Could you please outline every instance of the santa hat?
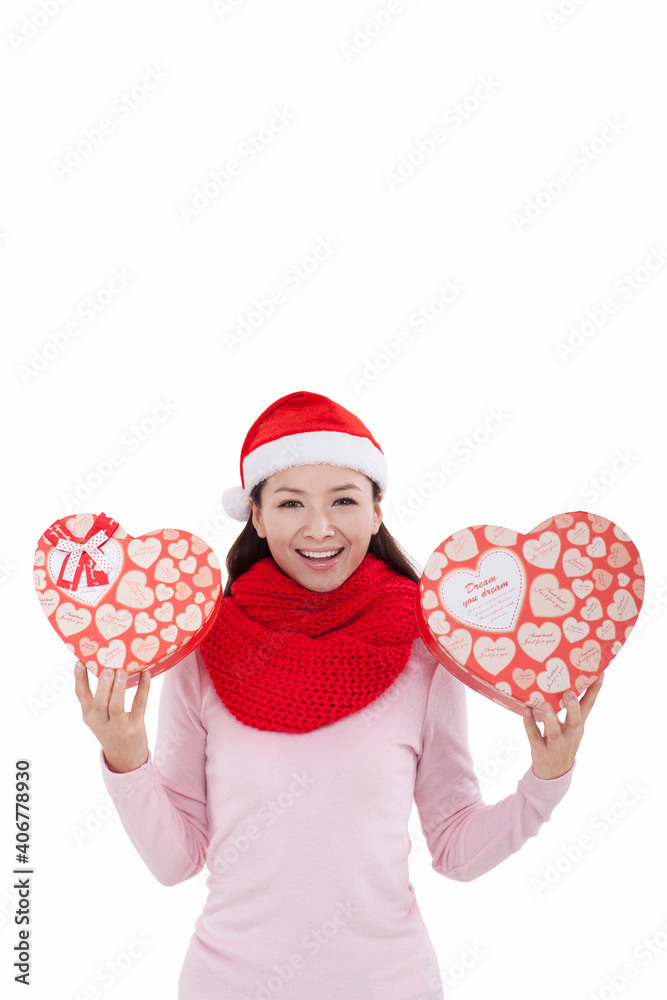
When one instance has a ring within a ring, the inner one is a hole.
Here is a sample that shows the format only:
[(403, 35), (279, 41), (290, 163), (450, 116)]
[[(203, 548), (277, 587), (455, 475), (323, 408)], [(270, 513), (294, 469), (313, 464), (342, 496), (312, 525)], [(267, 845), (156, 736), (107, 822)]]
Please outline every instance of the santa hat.
[(382, 450), (369, 431), (358, 417), (326, 396), (305, 391), (287, 394), (268, 406), (251, 426), (243, 443), (240, 460), (240, 467), (242, 487), (232, 487), (224, 491), (221, 498), (223, 510), (235, 520), (246, 521), (252, 516), (248, 498), (254, 486), (278, 471), (297, 466), (319, 464), (328, 464), (353, 469), (365, 474), (377, 483), (383, 495), (387, 489), (387, 462)]

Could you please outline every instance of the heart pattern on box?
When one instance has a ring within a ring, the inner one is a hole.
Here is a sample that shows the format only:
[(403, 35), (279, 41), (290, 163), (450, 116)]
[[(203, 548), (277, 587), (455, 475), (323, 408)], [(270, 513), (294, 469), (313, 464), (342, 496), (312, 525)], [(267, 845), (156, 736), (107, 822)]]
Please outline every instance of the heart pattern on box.
[(645, 591), (642, 559), (628, 534), (607, 518), (578, 510), (549, 518), (525, 534), (500, 526), (477, 525), (457, 531), (442, 542), (430, 556), (420, 580), (417, 598), (417, 623), (424, 642), (443, 666), (474, 690), (519, 714), (527, 703), (536, 708), (546, 700), (558, 711), (564, 707), (562, 696), (568, 688), (580, 696), (621, 649), (639, 615)]
[(222, 598), (220, 566), (214, 551), (199, 537), (183, 530), (161, 529), (133, 538), (110, 515), (83, 513), (58, 518), (41, 536), (34, 555), (34, 584), (43, 612), (58, 635), (97, 678), (105, 666), (128, 670), (127, 687), (137, 685), (140, 672), (148, 669), (152, 676), (161, 673), (194, 650), (215, 622)]

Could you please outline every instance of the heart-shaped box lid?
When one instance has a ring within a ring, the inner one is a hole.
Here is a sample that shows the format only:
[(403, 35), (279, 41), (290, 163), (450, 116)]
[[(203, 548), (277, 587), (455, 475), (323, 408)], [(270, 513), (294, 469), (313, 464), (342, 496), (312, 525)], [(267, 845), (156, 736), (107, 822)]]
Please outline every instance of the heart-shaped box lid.
[(578, 510), (550, 517), (526, 534), (495, 525), (476, 525), (454, 532), (433, 551), (424, 568), (417, 593), (417, 625), (425, 644), (444, 667), (474, 690), (517, 713), (522, 713), (526, 704), (536, 708), (546, 700), (558, 711), (563, 708), (562, 694), (571, 688), (579, 697), (621, 649), (637, 619), (644, 597), (644, 573), (639, 552), (628, 534), (606, 517)]
[(200, 537), (182, 529), (158, 529), (137, 537), (130, 536), (115, 519), (105, 514), (82, 513), (67, 515), (53, 522), (40, 537), (34, 556), (34, 585), (44, 614), (65, 645), (98, 677), (105, 666), (128, 670), (127, 687), (135, 686), (142, 670), (157, 676), (194, 650), (214, 624), (222, 599), (220, 566), (216, 555)]

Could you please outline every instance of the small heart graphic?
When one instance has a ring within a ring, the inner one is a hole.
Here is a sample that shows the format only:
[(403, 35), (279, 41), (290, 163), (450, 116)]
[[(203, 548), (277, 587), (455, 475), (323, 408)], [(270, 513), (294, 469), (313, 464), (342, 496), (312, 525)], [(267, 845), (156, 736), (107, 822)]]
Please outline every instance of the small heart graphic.
[(430, 580), (434, 581), (439, 579), (442, 574), (442, 570), (448, 563), (447, 557), (444, 554), (437, 552), (431, 555), (424, 569), (424, 575)]
[(118, 669), (124, 664), (126, 653), (126, 648), (125, 644), (122, 640), (116, 639), (110, 642), (108, 647), (102, 647), (97, 650), (97, 659), (102, 668), (107, 667)]
[(585, 606), (580, 611), (581, 615), (589, 621), (598, 619), (603, 617), (603, 610), (600, 602), (596, 597), (588, 599)]
[(69, 636), (85, 630), (90, 624), (92, 620), (92, 614), (85, 608), (77, 608), (73, 603), (67, 602), (58, 606), (56, 610), (55, 617), (60, 632), (65, 636)]
[[(176, 585), (175, 590), (175, 596), (178, 601), (185, 600), (192, 595), (192, 590), (190, 586), (183, 581), (179, 581)], [(167, 595), (171, 597), (171, 594)]]
[(574, 606), (575, 598), (570, 590), (558, 587), (558, 578), (552, 574), (542, 574), (534, 579), (529, 591), (531, 609), (534, 614), (540, 617), (550, 617), (568, 614)]
[(607, 619), (596, 629), (596, 634), (601, 640), (605, 641), (614, 639), (616, 635), (614, 623)]
[(132, 653), (140, 661), (145, 664), (151, 662), (159, 650), (160, 644), (159, 640), (157, 636), (149, 635), (142, 638), (137, 638), (132, 641), (131, 646)]
[(167, 550), (172, 557), (177, 560), (183, 560), (186, 556), (188, 552), (188, 541), (185, 539), (179, 539), (179, 541), (169, 544)]
[(134, 563), (145, 569), (152, 565), (159, 556), (161, 551), (162, 543), (156, 536), (144, 539), (134, 539), (127, 545), (127, 551), (130, 558)]
[(170, 584), (175, 582), (179, 579), (180, 571), (175, 567), (171, 558), (164, 557), (156, 564), (155, 573), (156, 580)]
[(462, 531), (456, 532), (452, 535), (451, 540), (445, 546), (444, 552), (447, 557), (453, 561), (461, 561), (469, 559), (478, 553), (478, 549), (475, 540), (474, 536), (469, 529), (463, 529)]
[(567, 531), (567, 538), (570, 543), (575, 546), (585, 545), (589, 542), (590, 534), (589, 525), (584, 521), (578, 521), (573, 528)]
[(517, 633), (519, 645), (524, 652), (533, 659), (541, 663), (553, 652), (560, 642), (561, 638), (561, 631), (558, 625), (551, 622), (538, 626), (533, 623), (526, 623), (520, 626)]
[(621, 542), (616, 542), (611, 547), (607, 561), (610, 566), (615, 569), (627, 565), (627, 563), (631, 561), (631, 557), (626, 547)]
[(141, 571), (127, 571), (120, 580), (116, 589), (116, 595), (118, 602), (127, 606), (138, 609), (150, 607), (154, 600), (154, 591), (146, 585), (147, 581), (146, 574)]
[(202, 614), (199, 606), (194, 604), (187, 606), (186, 611), (176, 616), (176, 623), (178, 627), (184, 631), (193, 632), (200, 628), (202, 621)]
[(503, 527), (486, 525), (484, 528), (484, 536), (486, 540), (497, 546), (512, 546), (516, 544), (517, 540), (517, 532)]
[(579, 577), (590, 573), (593, 567), (593, 561), (587, 556), (582, 556), (578, 548), (571, 548), (564, 553), (562, 559), (563, 570), (566, 576), (571, 577)]
[(593, 579), (595, 583), (595, 588), (598, 590), (605, 590), (609, 588), (613, 582), (613, 575), (604, 569), (598, 568), (592, 571)]
[(197, 573), (193, 574), (192, 581), (195, 586), (205, 588), (210, 587), (212, 580), (212, 576), (211, 571), (208, 566), (202, 566)]
[(563, 633), (570, 642), (574, 642), (579, 641), (589, 634), (590, 629), (589, 625), (585, 622), (578, 621), (572, 617), (568, 617), (563, 624)]
[(446, 619), (445, 614), (440, 610), (428, 616), (429, 629), (437, 635), (446, 633), (450, 631), (450, 626)]
[(588, 555), (593, 559), (598, 559), (602, 557), (606, 554), (606, 547), (604, 539), (602, 537), (596, 536), (588, 546), (586, 550)]
[(530, 539), (523, 545), (523, 554), (527, 561), (534, 566), (551, 569), (555, 567), (558, 561), (561, 545), (559, 535), (550, 531), (542, 533), (539, 539)]
[(99, 647), (99, 643), (94, 640), (87, 637), (82, 637), (79, 641), (79, 649), (82, 656), (90, 656), (94, 654)]
[(180, 571), (186, 573), (190, 574), (194, 573), (197, 568), (197, 562), (193, 554), (187, 558), (179, 563), (179, 567)]
[(140, 634), (143, 634), (151, 632), (155, 630), (157, 626), (156, 620), (148, 616), (147, 612), (143, 611), (136, 614), (134, 621), (135, 631)]
[(600, 666), (602, 650), (598, 642), (594, 640), (587, 640), (582, 647), (573, 648), (570, 652), (570, 661), (575, 669), (581, 671), (597, 672)]
[(614, 603), (608, 606), (607, 611), (610, 618), (619, 622), (628, 620), (637, 616), (638, 610), (635, 602), (632, 596), (627, 590), (619, 589), (614, 594)]
[(484, 637), (477, 640), (473, 647), (473, 654), (479, 665), (487, 672), (495, 676), (509, 664), (514, 657), (516, 650), (514, 642), (508, 638), (502, 638), (495, 640)]
[[(165, 601), (174, 596), (175, 591), (173, 587), (169, 587), (162, 583), (158, 583), (155, 588), (155, 596), (157, 600)], [(178, 587), (180, 584), (177, 584), (177, 589)]]
[(586, 580), (576, 579), (571, 582), (571, 588), (573, 592), (578, 598), (582, 599), (589, 595), (594, 590), (594, 584), (592, 580)]
[(124, 609), (116, 609), (112, 604), (104, 604), (99, 607), (95, 614), (95, 623), (100, 634), (106, 639), (112, 639), (126, 631), (132, 625), (133, 619), (132, 614), (128, 611)]
[(423, 595), (421, 600), (422, 606), (425, 610), (431, 609), (437, 606), (438, 601), (437, 596), (434, 592), (430, 590), (426, 590)]
[(443, 647), (460, 665), (465, 665), (469, 657), (472, 647), (472, 638), (469, 632), (463, 629), (456, 629), (449, 635), (441, 635), (437, 638)]
[(534, 670), (520, 669), (514, 669), (512, 675), (513, 680), (518, 687), (524, 690), (530, 687), (535, 681), (536, 676)]
[(560, 658), (554, 657), (546, 663), (547, 670), (537, 675), (536, 681), (540, 689), (545, 692), (561, 692), (567, 690), (570, 686), (570, 682), (569, 675), (566, 664)]

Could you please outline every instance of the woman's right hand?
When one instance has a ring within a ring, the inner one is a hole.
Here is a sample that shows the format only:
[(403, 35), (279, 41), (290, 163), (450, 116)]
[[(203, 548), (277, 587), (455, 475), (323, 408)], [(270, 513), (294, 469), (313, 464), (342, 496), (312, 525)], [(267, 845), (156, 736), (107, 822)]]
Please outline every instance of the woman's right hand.
[(78, 660), (75, 666), (75, 692), (81, 705), (83, 719), (101, 744), (108, 768), (113, 772), (124, 773), (138, 768), (147, 762), (149, 753), (144, 717), (150, 683), (150, 674), (147, 669), (142, 671), (129, 714), (124, 709), (124, 699), (127, 678), (126, 671), (106, 668), (98, 679), (95, 695), (91, 694), (87, 668)]

